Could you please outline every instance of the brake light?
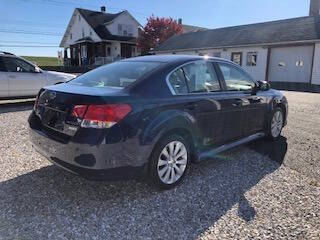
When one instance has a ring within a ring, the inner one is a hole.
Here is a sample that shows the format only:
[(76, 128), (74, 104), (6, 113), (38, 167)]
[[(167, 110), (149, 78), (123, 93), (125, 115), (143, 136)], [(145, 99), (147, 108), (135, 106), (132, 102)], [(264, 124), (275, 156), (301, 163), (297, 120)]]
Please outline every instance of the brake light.
[(131, 109), (130, 105), (126, 104), (107, 104), (103, 105), (78, 105), (73, 107), (72, 114), (74, 117), (83, 119), (81, 125), (82, 127), (87, 128), (110, 128), (121, 120), (130, 113), (132, 109)]
[(72, 116), (78, 118), (83, 118), (85, 113), (86, 113), (86, 111), (88, 107), (87, 105), (77, 105), (73, 107), (72, 112)]

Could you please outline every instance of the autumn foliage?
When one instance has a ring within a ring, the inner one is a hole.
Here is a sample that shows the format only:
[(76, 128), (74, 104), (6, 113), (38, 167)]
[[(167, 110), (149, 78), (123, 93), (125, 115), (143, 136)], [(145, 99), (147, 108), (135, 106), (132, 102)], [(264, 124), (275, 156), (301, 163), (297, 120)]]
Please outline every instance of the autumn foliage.
[(183, 33), (183, 30), (182, 25), (178, 24), (177, 21), (176, 21), (171, 18), (161, 18), (153, 16), (152, 16), (147, 19), (147, 23), (146, 25), (140, 33), (138, 38), (137, 41), (138, 46), (140, 49), (142, 54), (147, 54), (150, 50), (151, 49), (162, 43), (166, 40), (174, 35)]

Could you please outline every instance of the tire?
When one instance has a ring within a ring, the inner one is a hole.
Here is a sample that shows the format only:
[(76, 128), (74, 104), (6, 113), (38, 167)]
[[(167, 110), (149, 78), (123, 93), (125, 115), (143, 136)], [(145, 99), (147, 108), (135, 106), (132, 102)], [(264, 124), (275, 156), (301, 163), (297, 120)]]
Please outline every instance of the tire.
[(272, 140), (273, 141), (277, 141), (281, 137), (281, 133), (283, 128), (284, 120), (284, 115), (283, 111), (280, 107), (276, 107), (269, 122), (268, 126), (267, 130), (268, 129), (267, 135), (268, 139)]
[(182, 137), (178, 135), (171, 135), (163, 138), (157, 143), (150, 158), (148, 173), (148, 179), (150, 184), (155, 187), (159, 189), (166, 190), (173, 188), (182, 182), (189, 166), (190, 160), (190, 146), (186, 140)]

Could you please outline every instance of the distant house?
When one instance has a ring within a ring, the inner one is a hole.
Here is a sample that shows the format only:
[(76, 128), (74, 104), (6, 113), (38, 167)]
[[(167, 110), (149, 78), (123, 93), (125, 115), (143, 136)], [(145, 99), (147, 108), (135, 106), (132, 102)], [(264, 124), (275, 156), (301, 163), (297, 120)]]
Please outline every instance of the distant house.
[(274, 87), (288, 89), (313, 90), (320, 91), (320, 0), (310, 0), (310, 12), (309, 16), (283, 20), (238, 26), (193, 32), (177, 35), (172, 37), (153, 50), (155, 54), (182, 54), (205, 55), (225, 58), (231, 60), (240, 65), (245, 69), (257, 80), (266, 80), (271, 82)]
[(191, 25), (187, 25), (182, 23), (182, 19), (180, 17), (178, 20), (178, 24), (182, 25), (183, 31), (183, 33), (196, 32), (201, 31), (208, 30), (207, 28), (196, 26)]
[(139, 22), (127, 11), (123, 11), (118, 13), (106, 13), (106, 8), (101, 6), (101, 11), (94, 11), (77, 8), (74, 11), (65, 33), (59, 46), (65, 49), (64, 54), (66, 63), (75, 66), (79, 66), (87, 64), (96, 64), (98, 65), (118, 59), (132, 57), (138, 55), (136, 40), (138, 36), (138, 30), (141, 26)]

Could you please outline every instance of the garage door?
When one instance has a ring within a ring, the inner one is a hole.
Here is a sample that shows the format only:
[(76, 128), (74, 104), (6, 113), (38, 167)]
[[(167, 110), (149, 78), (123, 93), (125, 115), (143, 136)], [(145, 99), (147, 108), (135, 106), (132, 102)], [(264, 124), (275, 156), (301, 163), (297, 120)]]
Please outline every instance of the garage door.
[(313, 50), (314, 46), (297, 46), (299, 47), (294, 47), (272, 48), (271, 51), (269, 67), (269, 81), (274, 82), (289, 82), (306, 83), (310, 82), (311, 72), (312, 66)]

